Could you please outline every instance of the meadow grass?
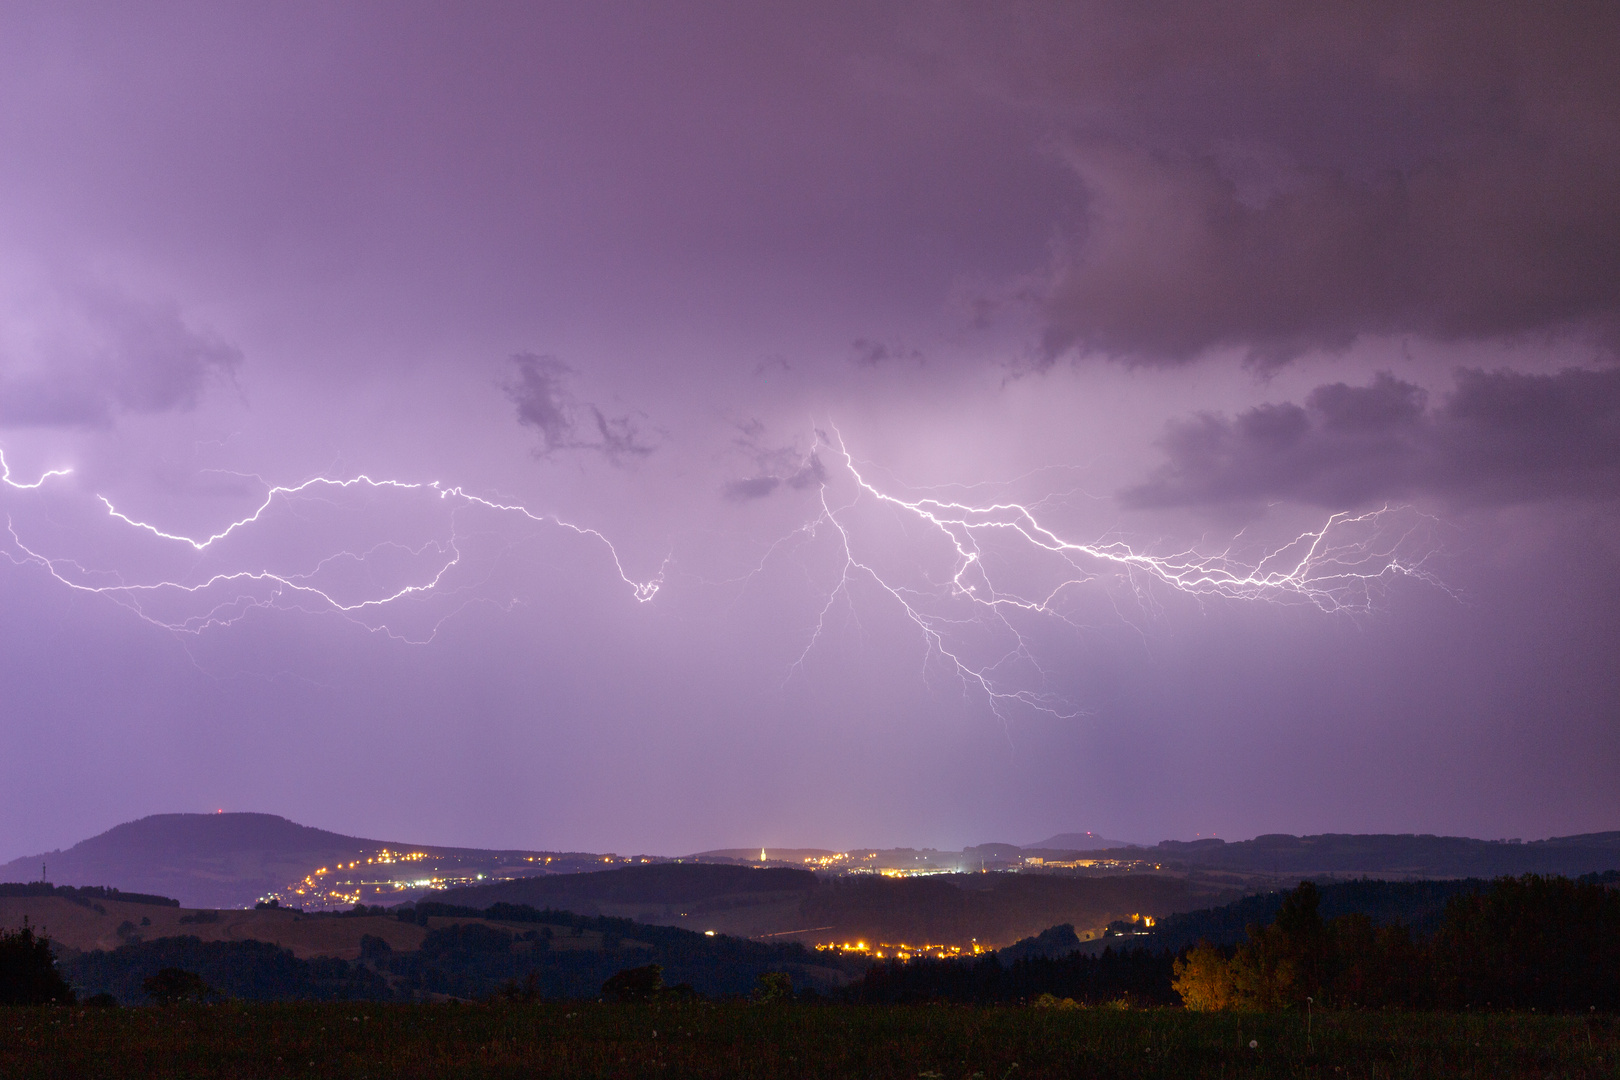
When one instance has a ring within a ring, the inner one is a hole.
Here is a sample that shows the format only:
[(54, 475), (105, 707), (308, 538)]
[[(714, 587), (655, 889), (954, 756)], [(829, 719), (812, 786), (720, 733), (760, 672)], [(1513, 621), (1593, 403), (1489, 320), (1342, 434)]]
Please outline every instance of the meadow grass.
[(1620, 1035), (1613, 1017), (1316, 1012), (1308, 1037), (1304, 1014), (1199, 1014), (1176, 1010), (1059, 1010), (1004, 1007), (707, 1004), (383, 1005), (361, 1004), (218, 1005), (110, 1009), (0, 1008), (0, 1080), (119, 1078), (381, 1078), (564, 1077), (919, 1078), (923, 1080), (1032, 1080), (1044, 1077), (1321, 1077), (1325, 1080), (1467, 1077), (1620, 1077)]

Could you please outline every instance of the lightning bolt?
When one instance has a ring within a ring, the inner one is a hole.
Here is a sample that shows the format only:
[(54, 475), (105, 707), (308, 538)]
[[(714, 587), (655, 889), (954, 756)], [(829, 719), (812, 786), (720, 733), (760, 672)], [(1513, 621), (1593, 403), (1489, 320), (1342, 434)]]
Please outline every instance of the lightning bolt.
[[(895, 492), (877, 484), (834, 428), (814, 441), (842, 466), (819, 481), (819, 512), (769, 547), (755, 568), (732, 581), (751, 581), (770, 561), (824, 539), (832, 545), (833, 576), (818, 579), (814, 619), (787, 678), (805, 670), (841, 605), (859, 620), (858, 586), (871, 586), (922, 641), (920, 673), (926, 681), (941, 670), (1007, 723), (1016, 707), (1063, 717), (1079, 715), (1043, 666), (1052, 631), (1086, 631), (1084, 598), (1100, 586), (1114, 618), (1129, 624), (1142, 613), (1155, 614), (1169, 595), (1183, 594), (1201, 603), (1232, 601), (1304, 605), (1331, 614), (1367, 613), (1388, 583), (1404, 578), (1440, 586), (1426, 564), (1436, 555), (1435, 520), (1404, 506), (1335, 515), (1275, 547), (1239, 551), (1242, 535), (1212, 551), (1186, 547), (1160, 554), (1118, 538), (1078, 539), (1067, 536), (1048, 510), (1054, 496), (1033, 502), (964, 499), (961, 488)], [(569, 532), (604, 547), (619, 580), (638, 604), (651, 602), (664, 587), (673, 551), (647, 580), (632, 577), (612, 540), (595, 528), (434, 481), (413, 481), (360, 475), (276, 485), (251, 475), (264, 492), (253, 511), (210, 532), (191, 536), (133, 516), (98, 494), (100, 519), (143, 538), (150, 552), (174, 552), (188, 563), (184, 573), (147, 575), (93, 568), (82, 557), (46, 554), (7, 518), (11, 562), (38, 566), (68, 589), (110, 598), (154, 626), (191, 636), (231, 626), (252, 611), (279, 610), (335, 615), (402, 642), (426, 645), (449, 619), (474, 603), (514, 604), (488, 596), (491, 571), (479, 580), (468, 550), (482, 534), (463, 520), (477, 514)], [(311, 525), (319, 507), (359, 506), (369, 497), (442, 506), (449, 521), (414, 544), (393, 533), (357, 550), (270, 532), (276, 562), (293, 563), (293, 548), (317, 544), (302, 566), (270, 566), (251, 555), (255, 533), (291, 522)], [(54, 468), (28, 484), (14, 478), (0, 453), (0, 481), (26, 499), (71, 470)], [(436, 595), (452, 605), (422, 630), (397, 613)], [(1134, 613), (1120, 603), (1120, 589), (1136, 603)]]
[[(1186, 548), (1161, 555), (1139, 550), (1120, 539), (1071, 540), (1041, 519), (1040, 505), (1011, 501), (968, 502), (925, 495), (911, 499), (882, 489), (869, 479), (834, 427), (831, 439), (818, 431), (818, 441), (836, 454), (853, 486), (848, 497), (834, 498), (830, 484), (821, 485), (821, 514), (799, 532), (830, 531), (839, 549), (841, 567), (823, 602), (795, 670), (803, 669), (840, 601), (853, 604), (852, 586), (861, 579), (876, 587), (918, 632), (924, 644), (924, 665), (941, 664), (964, 688), (982, 698), (1005, 723), (1009, 706), (1022, 705), (1068, 719), (1079, 712), (1059, 695), (1028, 684), (1031, 671), (1038, 685), (1047, 681), (1031, 636), (1032, 620), (1049, 620), (1080, 630), (1070, 598), (1084, 585), (1123, 580), (1143, 607), (1156, 608), (1154, 585), (1207, 602), (1219, 600), (1306, 604), (1328, 613), (1370, 612), (1381, 589), (1396, 579), (1413, 579), (1444, 588), (1426, 566), (1439, 550), (1432, 533), (1439, 522), (1408, 507), (1388, 505), (1361, 513), (1334, 513), (1324, 523), (1246, 561), (1235, 550), (1237, 540), (1212, 553)], [(880, 566), (881, 555), (859, 553), (879, 547), (876, 541), (859, 542), (857, 516), (875, 505), (938, 539), (942, 573), (894, 573)], [(1003, 583), (1007, 576), (1037, 579), (1039, 591)]]
[[(425, 635), (399, 631), (387, 620), (386, 610), (449, 588), (448, 582), (463, 563), (465, 538), (457, 514), (481, 510), (563, 530), (594, 540), (606, 549), (619, 578), (639, 603), (651, 602), (663, 585), (669, 557), (653, 577), (640, 581), (630, 576), (615, 545), (599, 530), (517, 504), (497, 501), (436, 481), (413, 482), (361, 475), (339, 479), (319, 476), (293, 485), (268, 485), (256, 509), (210, 534), (192, 537), (125, 514), (103, 495), (96, 495), (108, 518), (155, 540), (200, 555), (229, 558), (229, 552), (216, 552), (263, 523), (273, 508), (354, 491), (424, 496), (451, 507), (448, 534), (413, 546), (389, 539), (358, 552), (345, 550), (322, 557), (301, 571), (264, 568), (222, 570), (190, 580), (167, 577), (144, 581), (127, 581), (122, 573), (91, 569), (78, 559), (45, 554), (24, 541), (11, 517), (6, 518), (12, 563), (37, 565), (71, 590), (107, 596), (151, 624), (167, 630), (192, 634), (232, 625), (250, 610), (277, 609), (332, 613), (412, 645), (430, 642), (450, 615), (437, 619)], [(427, 565), (414, 581), (347, 599), (318, 582), (342, 563), (365, 567), (385, 554)], [(1, 478), (14, 489), (36, 490), (52, 477), (68, 475), (69, 469), (52, 470), (30, 485), (13, 481), (8, 467)], [(459, 583), (454, 590), (466, 598), (479, 583)], [(159, 613), (164, 606), (181, 608), (178, 616)]]
[(46, 471), (34, 483), (23, 483), (12, 479), (10, 467), (6, 460), (3, 449), (0, 449), (0, 482), (18, 490), (33, 490), (41, 488), (47, 481), (54, 477), (69, 475), (73, 471), (69, 468), (63, 468)]

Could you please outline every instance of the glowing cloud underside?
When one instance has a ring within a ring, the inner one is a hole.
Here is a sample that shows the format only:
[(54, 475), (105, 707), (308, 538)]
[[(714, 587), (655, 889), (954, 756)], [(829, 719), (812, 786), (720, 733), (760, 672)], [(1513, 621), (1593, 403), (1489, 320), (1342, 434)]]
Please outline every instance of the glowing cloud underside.
[[(945, 673), (1004, 718), (1010, 705), (1070, 716), (1076, 711), (1047, 678), (1042, 658), (1052, 656), (1054, 632), (1067, 633), (1094, 629), (1087, 604), (1100, 596), (1116, 622), (1154, 613), (1171, 594), (1216, 600), (1308, 605), (1332, 613), (1368, 611), (1385, 585), (1401, 577), (1436, 583), (1424, 566), (1435, 552), (1433, 520), (1401, 506), (1329, 517), (1318, 527), (1244, 558), (1235, 541), (1218, 551), (1145, 552), (1120, 539), (1080, 541), (1063, 537), (1043, 502), (968, 502), (931, 496), (903, 497), (873, 483), (836, 433), (824, 443), (843, 465), (820, 484), (820, 513), (770, 548), (757, 573), (773, 558), (809, 558), (816, 546), (832, 575), (824, 579), (797, 671), (809, 661), (841, 603), (853, 607), (870, 595), (904, 617), (924, 643), (923, 670)], [(405, 643), (430, 643), (446, 621), (476, 603), (512, 604), (523, 598), (490, 588), (492, 559), (507, 557), (537, 530), (561, 530), (597, 544), (632, 599), (649, 603), (663, 588), (673, 555), (646, 581), (631, 577), (610, 539), (594, 528), (436, 483), (360, 477), (312, 479), (293, 485), (266, 485), (256, 510), (207, 535), (189, 536), (127, 515), (102, 496), (96, 521), (115, 532), (98, 550), (99, 566), (80, 553), (48, 553), (7, 515), (10, 561), (38, 567), (67, 589), (105, 596), (154, 626), (186, 635), (224, 630), (252, 612), (290, 611), (337, 616)], [(19, 499), (41, 498), (48, 483), (69, 471), (53, 470), (28, 483), (14, 479), (0, 454), (0, 481)], [(332, 515), (345, 515), (345, 530), (322, 531)], [(347, 546), (336, 539), (363, 534), (366, 541)], [(514, 539), (513, 524), (530, 534)]]

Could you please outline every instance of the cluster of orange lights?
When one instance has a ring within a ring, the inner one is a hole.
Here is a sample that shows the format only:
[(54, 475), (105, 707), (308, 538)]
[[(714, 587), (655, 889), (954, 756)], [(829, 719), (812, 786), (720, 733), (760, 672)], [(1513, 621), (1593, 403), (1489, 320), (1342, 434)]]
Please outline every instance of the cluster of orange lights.
[(945, 959), (984, 954), (988, 950), (975, 940), (966, 946), (927, 944), (915, 946), (904, 943), (893, 944), (885, 943), (870, 944), (862, 940), (852, 942), (839, 942), (819, 943), (815, 945), (816, 950), (869, 955), (876, 959), (896, 959), (902, 961), (924, 957), (938, 959)]
[[(402, 852), (384, 848), (362, 861), (358, 859), (347, 863), (340, 862), (328, 867), (319, 867), (300, 881), (289, 886), (287, 892), (291, 897), (308, 898), (326, 904), (357, 904), (363, 901), (363, 889), (355, 886), (372, 886), (381, 889), (392, 888), (397, 891), (415, 887), (442, 889), (452, 882), (438, 876), (408, 881), (393, 880), (361, 882), (352, 881), (325, 883), (316, 880), (337, 872), (354, 870), (369, 866), (380, 866), (419, 862), (431, 858), (427, 852)], [(482, 879), (482, 874), (476, 878), (454, 879), (454, 883), (470, 882)], [(283, 894), (271, 894), (263, 899), (283, 899)], [(339, 889), (338, 885), (350, 886), (349, 890)]]
[[(427, 854), (422, 852), (402, 853), (391, 852), (387, 849), (381, 849), (375, 857), (366, 859), (367, 864), (390, 864), (395, 862), (418, 861), (428, 858)], [(348, 868), (356, 868), (359, 864), (355, 862), (348, 864)], [(339, 864), (339, 868), (343, 868), (343, 864)]]
[(1144, 860), (1125, 860), (1109, 858), (1095, 859), (1078, 859), (1070, 861), (1048, 860), (1038, 857), (1025, 856), (1023, 860), (1025, 865), (1046, 868), (1085, 869), (1162, 870), (1162, 864), (1148, 862)]

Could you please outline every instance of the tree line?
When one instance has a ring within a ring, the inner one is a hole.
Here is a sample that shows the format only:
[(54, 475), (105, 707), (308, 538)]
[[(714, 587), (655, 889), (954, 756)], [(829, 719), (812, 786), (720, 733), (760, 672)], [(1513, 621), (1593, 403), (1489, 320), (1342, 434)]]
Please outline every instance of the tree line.
[[(181, 936), (74, 955), (58, 966), (49, 942), (27, 927), (0, 935), (0, 1003), (71, 1002), (76, 991), (131, 1003), (179, 993), (209, 993), (250, 1000), (419, 1000), (424, 996), (484, 997), (523, 985), (526, 997), (590, 998), (639, 992), (633, 979), (604, 987), (625, 970), (658, 968), (660, 994), (665, 975), (705, 996), (736, 996), (756, 991), (762, 976), (773, 975), (774, 994), (814, 978), (828, 995), (856, 1002), (1062, 1003), (1072, 1005), (1160, 1006), (1180, 1003), (1193, 1010), (1277, 1010), (1308, 1006), (1353, 1009), (1615, 1011), (1620, 1005), (1620, 873), (1573, 880), (1533, 875), (1504, 879), (1450, 896), (1438, 921), (1419, 931), (1397, 920), (1380, 924), (1363, 911), (1322, 918), (1322, 890), (1306, 881), (1283, 896), (1271, 922), (1250, 924), (1243, 942), (1168, 949), (1105, 950), (1100, 954), (998, 956), (874, 964), (841, 991), (831, 991), (825, 978), (850, 961), (811, 954), (798, 945), (769, 945), (616, 919), (504, 904), (480, 910), (426, 902), (391, 914), (425, 924), (430, 917), (479, 919), (432, 929), (419, 950), (395, 954), (381, 938), (364, 937), (359, 960), (298, 959), (286, 950), (262, 942), (207, 942)], [(554, 935), (597, 935), (592, 948), (551, 948)], [(198, 985), (174, 988), (183, 973), (193, 973)]]
[(1305, 881), (1286, 896), (1275, 920), (1267, 926), (1250, 925), (1246, 942), (1229, 949), (1202, 942), (1173, 964), (1172, 987), (1189, 1008), (1201, 1010), (1253, 1009), (1272, 1010), (1309, 1005), (1343, 1008), (1578, 1011), (1620, 1008), (1620, 893), (1607, 881), (1530, 875), (1500, 879), (1484, 890), (1451, 896), (1437, 931), (1422, 937), (1398, 922), (1376, 927), (1366, 914), (1352, 913), (1324, 921), (1319, 914), (1320, 891)]
[[(1447, 895), (1434, 918), (1421, 903), (1420, 929), (1394, 918), (1381, 923), (1363, 911), (1322, 919), (1322, 889), (1307, 881), (1279, 898), (1252, 897), (1232, 908), (1275, 912), (1269, 922), (1251, 921), (1242, 942), (1166, 948), (1138, 947), (1089, 955), (1076, 950), (1065, 956), (997, 956), (876, 965), (844, 992), (851, 1000), (881, 1002), (943, 1001), (969, 1003), (1057, 1002), (1077, 1006), (1184, 1005), (1191, 1010), (1277, 1010), (1310, 1006), (1348, 1009), (1609, 1011), (1620, 1007), (1620, 877), (1612, 873), (1578, 880), (1532, 875), (1429, 891)], [(1190, 921), (1219, 927), (1225, 914), (1223, 908)], [(1393, 897), (1365, 882), (1362, 890), (1390, 902)]]
[(486, 998), (522, 986), (532, 998), (595, 999), (603, 994), (604, 983), (626, 968), (657, 965), (661, 976), (692, 993), (713, 997), (744, 996), (757, 990), (762, 975), (789, 972), (807, 987), (814, 973), (827, 983), (858, 961), (815, 954), (796, 944), (770, 944), (612, 918), (508, 904), (479, 909), (425, 901), (413, 907), (364, 910), (365, 915), (385, 914), (427, 927), (430, 919), (459, 920), (431, 928), (417, 950), (395, 952), (382, 937), (362, 935), (358, 960), (323, 957), (299, 958), (285, 948), (261, 941), (203, 941), (192, 935), (144, 941), (131, 934), (116, 950), (66, 951), (59, 961), (50, 942), (29, 928), (0, 935), (0, 1003), (69, 1003), (76, 997), (131, 1004), (188, 997), (253, 1001), (324, 1000), (401, 1001)]

